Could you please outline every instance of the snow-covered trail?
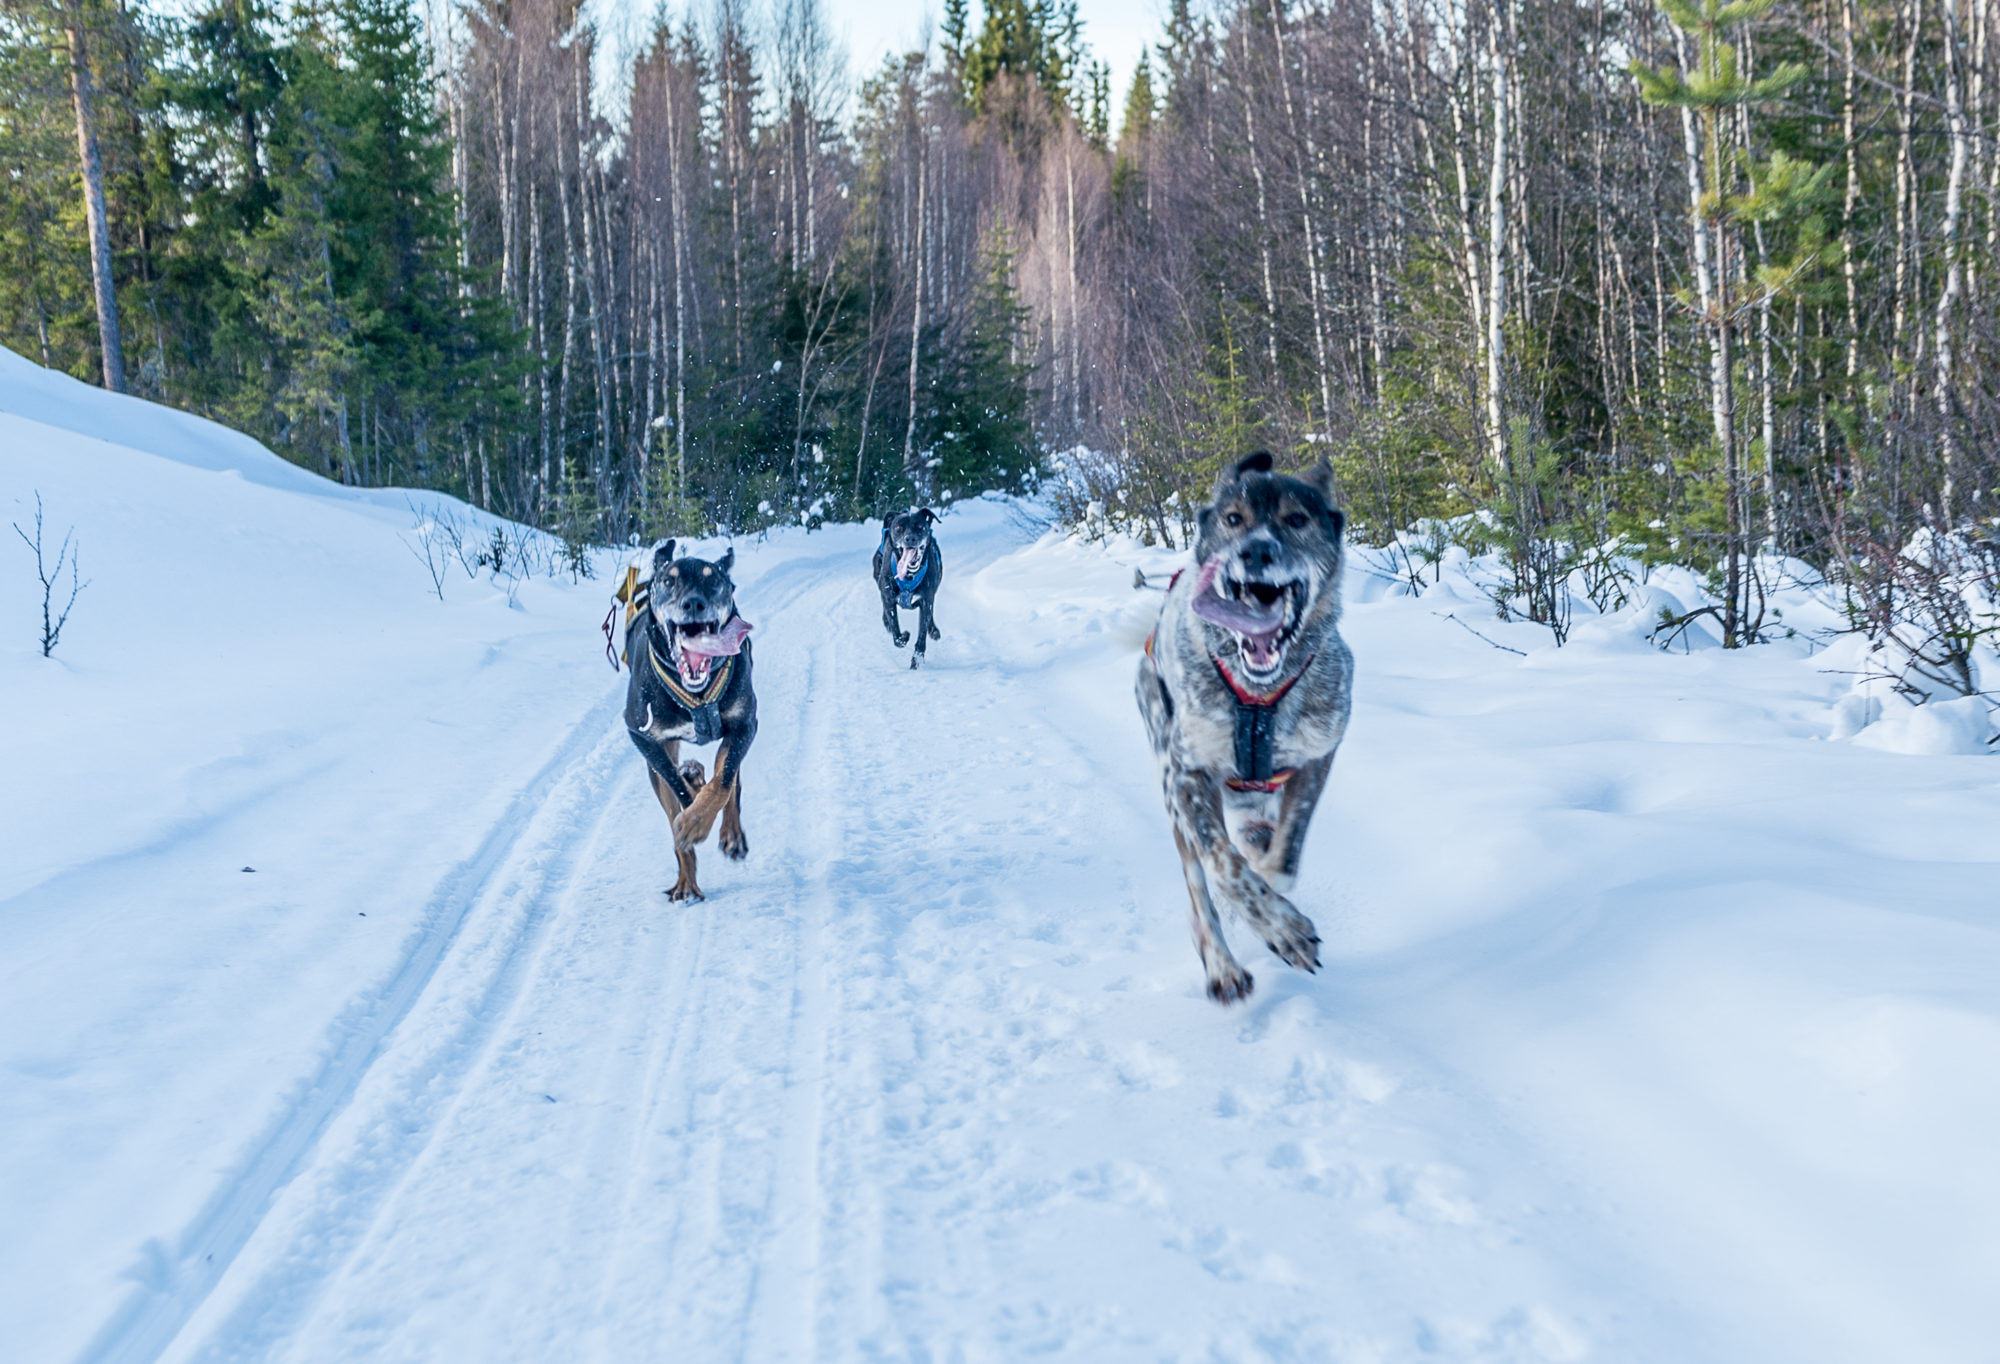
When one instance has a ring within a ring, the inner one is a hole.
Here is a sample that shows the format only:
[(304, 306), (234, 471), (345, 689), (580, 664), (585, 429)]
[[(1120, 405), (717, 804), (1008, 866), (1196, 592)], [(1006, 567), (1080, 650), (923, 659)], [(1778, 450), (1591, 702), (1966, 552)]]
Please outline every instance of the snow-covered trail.
[(944, 523), (943, 638), (920, 673), (884, 638), (866, 561), (880, 529), (843, 526), (737, 542), (740, 604), (755, 622), (762, 729), (746, 769), (747, 863), (703, 855), (704, 904), (671, 905), (667, 829), (618, 718), (623, 686), (595, 652), (605, 584), (451, 578), (437, 599), (400, 495), (336, 489), (190, 417), (169, 432), (193, 454), (147, 455), (147, 407), (32, 374), (42, 409), (7, 416), (17, 359), (0, 354), (0, 499), (17, 519), (33, 490), (82, 535), (93, 585), (55, 661), (34, 656), (15, 627), (38, 604), (0, 573), (0, 680), (14, 725), (0, 729), (0, 1078), (0, 1355), (45, 1360), (800, 1360), (1657, 1361), (1661, 1364), (1994, 1364), (2000, 1268), (2000, 769), (1989, 757), (1909, 756), (1826, 739), (1846, 679), (1803, 641), (1666, 656), (1641, 640), (1650, 605), (1580, 624), (1560, 651), (1537, 626), (1501, 624), (1457, 569), (1412, 594), (1358, 550), (1345, 628), (1359, 662), (1356, 717), (1311, 835), (1297, 897), (1325, 938), (1322, 973), (1297, 975), (1231, 932), (1259, 984), (1243, 1008), (1210, 1005), (1185, 927), (1185, 896), (1129, 687), (1155, 597), (1130, 585), (1175, 555), (1048, 534), (1021, 503), (962, 503)]
[[(984, 509), (952, 523), (953, 604), (931, 669), (912, 674), (878, 634), (861, 533), (839, 530), (773, 554), (746, 553), (739, 598), (758, 620), (761, 734), (748, 769), (749, 863), (704, 859), (705, 904), (670, 905), (664, 821), (608, 705), (593, 705), (531, 811), (504, 816), (443, 958), (261, 1218), (235, 1246), (213, 1289), (119, 1319), (97, 1357), (188, 1359), (713, 1359), (1309, 1357), (1362, 1350), (1557, 1359), (1586, 1347), (1624, 1253), (1586, 1208), (1544, 1227), (1563, 1190), (1540, 1175), (1478, 1098), (1452, 1092), (1323, 987), (1266, 962), (1255, 1008), (1225, 1015), (1202, 999), (1158, 802), (1125, 694), (1024, 656), (1007, 627), (1006, 559), (1028, 538), (1014, 517)], [(1660, 1359), (1682, 1327), (1643, 1316), (1632, 1336)]]

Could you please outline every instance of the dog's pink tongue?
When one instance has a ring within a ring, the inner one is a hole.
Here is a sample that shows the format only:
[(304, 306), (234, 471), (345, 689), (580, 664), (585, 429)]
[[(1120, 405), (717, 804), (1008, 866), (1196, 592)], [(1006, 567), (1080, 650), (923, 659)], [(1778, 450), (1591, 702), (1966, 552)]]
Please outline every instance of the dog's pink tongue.
[(905, 549), (899, 556), (895, 572), (897, 577), (906, 579), (915, 574), (921, 565), (924, 553), (923, 548)]
[(740, 616), (733, 616), (720, 630), (709, 634), (684, 636), (679, 643), (683, 653), (714, 657), (738, 654), (753, 627)]
[(1220, 556), (1212, 557), (1200, 570), (1194, 588), (1192, 607), (1197, 615), (1218, 626), (1247, 637), (1263, 636), (1266, 648), (1275, 643), (1275, 635), (1285, 622), (1282, 604), (1268, 611), (1258, 611), (1241, 602), (1216, 595), (1214, 581), (1220, 569)]

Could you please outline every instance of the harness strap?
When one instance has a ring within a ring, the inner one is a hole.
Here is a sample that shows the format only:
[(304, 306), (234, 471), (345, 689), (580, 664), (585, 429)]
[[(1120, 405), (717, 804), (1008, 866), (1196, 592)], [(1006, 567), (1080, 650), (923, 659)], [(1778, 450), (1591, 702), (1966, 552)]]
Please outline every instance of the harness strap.
[[(1153, 657), (1154, 643), (1157, 633), (1157, 623), (1155, 628), (1148, 636), (1144, 646), (1144, 651), (1149, 658)], [(1185, 571), (1185, 567), (1174, 570), (1166, 590), (1170, 594)]]
[(1211, 655), (1211, 661), (1234, 698), (1234, 753), (1237, 776), (1230, 783), (1232, 789), (1269, 791), (1279, 789), (1293, 772), (1289, 768), (1281, 773), (1273, 770), (1276, 708), (1315, 660), (1317, 654), (1309, 656), (1296, 673), (1269, 692), (1257, 693), (1244, 687), (1221, 660)]
[(1237, 777), (1226, 778), (1225, 784), (1229, 789), (1240, 792), (1249, 791), (1268, 793), (1281, 791), (1288, 781), (1295, 775), (1296, 769), (1283, 769), (1275, 771), (1268, 779), (1249, 779)]
[(639, 582), (637, 565), (627, 565), (621, 584), (614, 594), (613, 603), (601, 625), (608, 663), (617, 671), (624, 660), (623, 650), (614, 651), (614, 622), (618, 616), (621, 604), (624, 608), (622, 629), (629, 630), (634, 618), (647, 608), (647, 584)]

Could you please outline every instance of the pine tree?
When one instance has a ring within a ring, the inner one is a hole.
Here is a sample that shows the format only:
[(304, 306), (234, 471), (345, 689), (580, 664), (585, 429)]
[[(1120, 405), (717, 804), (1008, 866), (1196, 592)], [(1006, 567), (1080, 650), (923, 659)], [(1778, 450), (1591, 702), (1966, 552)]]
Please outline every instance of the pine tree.
[(1737, 437), (1733, 344), (1740, 315), (1757, 300), (1736, 287), (1741, 249), (1737, 227), (1756, 214), (1777, 215), (1807, 201), (1818, 189), (1813, 176), (1800, 176), (1785, 162), (1761, 168), (1749, 155), (1740, 154), (1725, 134), (1723, 115), (1729, 110), (1771, 103), (1800, 82), (1806, 74), (1803, 66), (1786, 63), (1760, 79), (1741, 68), (1738, 51), (1723, 36), (1765, 17), (1777, 0), (1659, 0), (1670, 20), (1698, 42), (1694, 69), (1654, 68), (1634, 59), (1629, 67), (1648, 103), (1693, 110), (1702, 124), (1701, 153), (1704, 192), (1694, 208), (1716, 249), (1712, 288), (1701, 321), (1711, 335), (1712, 417), (1724, 473), (1725, 515), (1723, 645), (1731, 648), (1750, 641), (1743, 638), (1746, 481)]
[(963, 332), (947, 350), (934, 391), (928, 448), (935, 463), (934, 485), (949, 498), (991, 489), (1023, 491), (1031, 484), (1035, 471), (1035, 450), (1029, 419), (1029, 366), (1018, 359), (1028, 316), (1013, 287), (1014, 256), (1004, 230), (993, 231), (984, 250), (985, 263)]

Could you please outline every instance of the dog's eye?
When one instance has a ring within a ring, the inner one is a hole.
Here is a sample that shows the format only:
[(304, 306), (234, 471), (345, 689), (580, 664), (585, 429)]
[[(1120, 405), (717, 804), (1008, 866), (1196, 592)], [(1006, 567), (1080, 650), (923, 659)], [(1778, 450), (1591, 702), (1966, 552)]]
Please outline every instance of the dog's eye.
[(1309, 522), (1309, 518), (1304, 512), (1294, 511), (1285, 518), (1287, 526), (1294, 529), (1303, 529)]
[(1223, 518), (1224, 524), (1231, 528), (1241, 527), (1245, 519), (1242, 513), (1233, 510), (1226, 513)]

